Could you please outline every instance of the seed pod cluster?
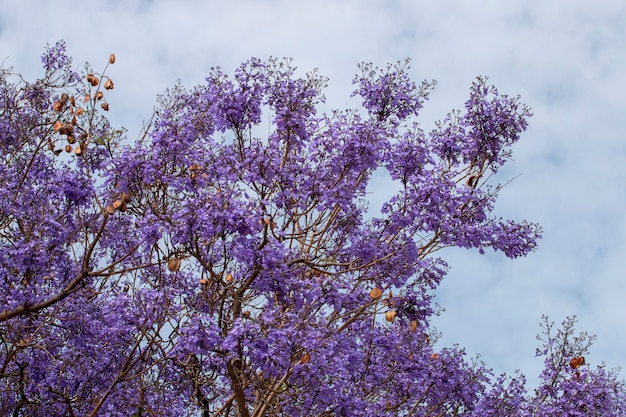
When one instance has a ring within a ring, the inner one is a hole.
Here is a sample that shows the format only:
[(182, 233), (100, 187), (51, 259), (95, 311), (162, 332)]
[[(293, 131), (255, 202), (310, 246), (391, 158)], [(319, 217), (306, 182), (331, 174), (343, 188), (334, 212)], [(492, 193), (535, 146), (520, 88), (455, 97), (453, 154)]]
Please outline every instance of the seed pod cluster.
[(107, 205), (105, 208), (106, 214), (113, 215), (116, 211), (125, 212), (127, 209), (127, 204), (130, 200), (130, 194), (126, 193), (122, 193), (118, 198), (114, 199), (112, 203)]
[[(73, 145), (77, 142), (76, 131), (79, 124), (77, 117), (80, 117), (84, 113), (84, 109), (77, 105), (75, 97), (71, 96), (66, 93), (63, 93), (58, 100), (53, 103), (53, 110), (60, 113), (64, 113), (52, 124), (53, 131), (61, 135), (65, 136), (68, 144), (58, 150), (53, 151), (58, 155), (64, 148), (67, 153), (73, 152), (77, 155), (81, 155), (84, 151), (84, 147), (71, 147), (67, 145)], [(86, 136), (84, 133), (80, 135), (81, 139)]]
[[(99, 101), (104, 99), (104, 93), (100, 89), (99, 85), (103, 86), (105, 90), (110, 90), (114, 89), (114, 83), (110, 77), (106, 77), (106, 81), (104, 81), (105, 76), (101, 75), (102, 79), (98, 78), (95, 74), (91, 73), (85, 78), (91, 87), (98, 87), (97, 91), (93, 95), (93, 97), (88, 93), (84, 95), (83, 101), (86, 103), (93, 99), (94, 102)], [(110, 54), (108, 61), (110, 65), (115, 63), (115, 54)], [(101, 108), (105, 111), (109, 111), (109, 105), (106, 101), (101, 104)]]

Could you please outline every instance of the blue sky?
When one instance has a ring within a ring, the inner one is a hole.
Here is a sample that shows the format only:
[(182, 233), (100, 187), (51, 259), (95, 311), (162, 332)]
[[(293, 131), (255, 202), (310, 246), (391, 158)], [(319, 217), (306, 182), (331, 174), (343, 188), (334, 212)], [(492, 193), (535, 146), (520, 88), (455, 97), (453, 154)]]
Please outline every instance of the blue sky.
[[(156, 96), (179, 80), (187, 87), (200, 83), (213, 65), (229, 72), (247, 58), (290, 57), (304, 72), (316, 67), (331, 80), (326, 94), (329, 107), (356, 107), (359, 103), (349, 98), (357, 62), (370, 61), (380, 66), (410, 57), (415, 81), (436, 79), (438, 83), (422, 113), (422, 127), (428, 130), (451, 109), (463, 107), (473, 78), (486, 74), (502, 93), (521, 96), (534, 112), (529, 128), (514, 149), (514, 160), (497, 176), (501, 183), (516, 177), (502, 192), (495, 210), (504, 217), (540, 222), (545, 232), (538, 251), (527, 258), (513, 261), (493, 252), (482, 256), (475, 251), (451, 250), (442, 253), (453, 268), (437, 293), (437, 300), (446, 310), (434, 323), (443, 335), (439, 345), (464, 345), (470, 355), (478, 354), (497, 372), (523, 371), (533, 385), (542, 365), (534, 356), (542, 313), (559, 322), (567, 315), (578, 315), (579, 328), (599, 336), (588, 359), (592, 366), (605, 362), (609, 368), (625, 365), (626, 317), (626, 189), (624, 182), (626, 155), (626, 3), (611, 0), (581, 1), (562, 0), (540, 1), (437, 1), (309, 0), (305, 2), (275, 0), (221, 1), (19, 1), (0, 0), (0, 62), (31, 79), (40, 74), (40, 58), (45, 46), (63, 38), (77, 66), (88, 60), (96, 70), (104, 66), (111, 51), (118, 59), (109, 72), (117, 88), (109, 98), (111, 122), (127, 127), (129, 139), (137, 137), (143, 121), (151, 116)], [(372, 189), (373, 205), (383, 197), (384, 181), (380, 178)]]

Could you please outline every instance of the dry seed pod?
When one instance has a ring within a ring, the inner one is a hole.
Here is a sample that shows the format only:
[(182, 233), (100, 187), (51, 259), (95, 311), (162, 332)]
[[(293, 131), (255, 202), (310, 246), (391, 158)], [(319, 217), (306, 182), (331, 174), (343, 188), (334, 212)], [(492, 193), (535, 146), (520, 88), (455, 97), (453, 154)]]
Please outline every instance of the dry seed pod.
[(431, 359), (438, 359), (439, 357), (440, 356), (436, 353), (432, 353), (431, 355)]
[(396, 313), (396, 311), (392, 310), (386, 312), (385, 317), (387, 321), (393, 323), (395, 319)]
[(56, 132), (60, 130), (63, 126), (63, 123), (57, 120), (54, 124), (53, 126), (53, 130)]
[(167, 264), (169, 271), (174, 272), (178, 271), (180, 269), (181, 263), (181, 259), (176, 258), (173, 258), (169, 259)]
[(243, 315), (247, 318), (249, 318), (251, 314), (250, 311), (246, 310), (244, 312), (243, 310)]
[(110, 78), (105, 82), (104, 87), (104, 88), (108, 90), (112, 90), (114, 87), (114, 85)]
[(74, 96), (70, 96), (69, 101), (70, 99), (70, 105), (71, 103), (72, 107), (75, 107), (76, 105), (75, 98)]
[(60, 128), (59, 133), (63, 135), (71, 135), (73, 132), (73, 126), (69, 125), (70, 124), (65, 124)]
[(74, 113), (75, 113), (76, 116), (79, 116), (83, 114), (84, 110), (84, 109), (80, 107), (76, 109)]
[(87, 81), (94, 87), (98, 85), (99, 81), (99, 79), (92, 74), (89, 74), (87, 77)]
[(126, 212), (127, 208), (127, 204), (123, 202), (119, 208), (119, 211), (122, 212)]
[(110, 54), (109, 60), (109, 64), (114, 64), (115, 62), (115, 58), (116, 60), (115, 54), (111, 53), (113, 54)]
[(383, 292), (382, 289), (378, 288), (373, 288), (370, 292), (369, 294), (372, 299), (375, 300), (379, 299), (382, 295)]
[(80, 144), (76, 146), (74, 150), (75, 155), (77, 155), (77, 156), (82, 154), (82, 149)]
[(227, 282), (231, 282), (233, 280), (233, 276), (230, 272), (226, 274), (225, 279)]
[(106, 213), (110, 215), (113, 215), (115, 212), (115, 210), (113, 206), (111, 205), (107, 205), (105, 208)]
[(63, 103), (59, 102), (61, 101), (57, 101), (53, 103), (53, 110), (57, 112), (61, 112), (63, 109)]
[(300, 364), (304, 364), (309, 362), (311, 357), (309, 353), (304, 353), (301, 358), (300, 360)]
[(68, 135), (67, 140), (69, 144), (73, 144), (76, 143), (76, 137), (72, 135)]
[(102, 91), (98, 91), (94, 96), (94, 100), (102, 100), (104, 97), (104, 95)]
[(89, 94), (85, 94), (83, 98), (83, 102), (86, 103), (90, 100), (90, 96)]
[(200, 284), (203, 285), (207, 285), (209, 284), (209, 280), (206, 278), (201, 278), (200, 280)]
[(579, 357), (575, 357), (570, 360), (570, 366), (574, 369), (576, 369), (585, 364), (585, 360), (583, 356)]
[(69, 144), (65, 146), (65, 150), (67, 153), (71, 153), (73, 149), (73, 147)]
[(473, 175), (469, 176), (466, 182), (466, 183), (469, 187), (474, 188), (476, 187), (479, 179), (479, 176), (477, 175)]
[(410, 328), (411, 332), (415, 332), (417, 330), (417, 326), (418, 324), (417, 320), (413, 320), (411, 321), (410, 322)]
[(113, 206), (115, 210), (119, 209), (122, 205), (123, 204), (122, 200), (118, 199), (113, 202)]
[(70, 96), (66, 93), (63, 93), (61, 96), (61, 97), (60, 101), (64, 104), (68, 101), (69, 97)]
[(101, 107), (106, 111), (110, 110), (109, 109), (109, 107), (108, 103), (105, 102), (101, 104)]

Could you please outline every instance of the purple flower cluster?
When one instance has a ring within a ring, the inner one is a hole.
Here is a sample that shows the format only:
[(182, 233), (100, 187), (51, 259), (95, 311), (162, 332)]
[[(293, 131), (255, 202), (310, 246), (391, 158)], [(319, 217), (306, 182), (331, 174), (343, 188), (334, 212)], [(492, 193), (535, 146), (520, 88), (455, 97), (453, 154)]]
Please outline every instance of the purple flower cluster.
[[(624, 415), (624, 385), (602, 367), (593, 370), (581, 359), (589, 346), (585, 335), (577, 336), (570, 320), (556, 336), (546, 324), (545, 369), (537, 392), (527, 392), (523, 375), (494, 377), (485, 364), (467, 358), (460, 346), (436, 351), (429, 319), (436, 311), (432, 295), (447, 272), (447, 264), (434, 253), (447, 246), (497, 250), (512, 258), (533, 252), (541, 233), (537, 224), (495, 218), (492, 213), (498, 187), (486, 181), (508, 158), (531, 113), (518, 99), (501, 95), (481, 78), (472, 86), (464, 114), (452, 112), (429, 134), (413, 124), (433, 83), (413, 84), (407, 62), (380, 70), (363, 63), (354, 84), (365, 110), (338, 110), (325, 115), (317, 112), (327, 80), (314, 71), (301, 76), (290, 60), (247, 60), (231, 77), (214, 68), (203, 84), (188, 91), (179, 85), (162, 95), (151, 125), (141, 140), (129, 144), (121, 130), (113, 129), (100, 112), (102, 74), (74, 75), (62, 42), (43, 55), (45, 77), (32, 84), (13, 81), (9, 71), (0, 71), (0, 181), (0, 396), (0, 415), (137, 416), (473, 416)], [(387, 170), (400, 189), (377, 213), (367, 212), (366, 189), (376, 170)]]

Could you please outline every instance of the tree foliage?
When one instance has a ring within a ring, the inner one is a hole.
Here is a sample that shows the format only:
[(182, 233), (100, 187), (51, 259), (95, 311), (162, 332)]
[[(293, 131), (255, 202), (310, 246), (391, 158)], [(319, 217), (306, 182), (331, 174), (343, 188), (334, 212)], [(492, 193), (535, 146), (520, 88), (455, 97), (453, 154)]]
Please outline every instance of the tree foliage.
[[(428, 133), (415, 120), (435, 83), (415, 84), (409, 77), (408, 61), (381, 68), (362, 63), (353, 83), (363, 108), (319, 113), (327, 80), (315, 71), (300, 75), (290, 60), (247, 60), (230, 76), (213, 68), (204, 84), (188, 90), (178, 86), (160, 96), (158, 109), (138, 141), (128, 141), (123, 130), (113, 128), (104, 116), (115, 86), (107, 74), (116, 58), (113, 54), (100, 74), (86, 66), (82, 74), (76, 73), (61, 41), (43, 54), (45, 76), (31, 83), (5, 69), (0, 72), (0, 178), (0, 378), (0, 415), (80, 416), (370, 416), (623, 415), (625, 397), (622, 383), (602, 367), (592, 370), (582, 359), (591, 339), (575, 335), (571, 318), (556, 332), (545, 319), (545, 366), (539, 390), (529, 393), (523, 376), (497, 377), (479, 361), (468, 360), (460, 347), (435, 350), (428, 324), (434, 312), (432, 297), (448, 268), (435, 252), (449, 246), (499, 250), (512, 259), (533, 252), (541, 232), (537, 224), (500, 219), (492, 214), (499, 186), (488, 181), (511, 156), (511, 147), (526, 128), (530, 111), (518, 98), (502, 95), (482, 77), (472, 83), (464, 110), (451, 112)], [(368, 183), (378, 172), (387, 172), (399, 190), (375, 214), (368, 211)]]

